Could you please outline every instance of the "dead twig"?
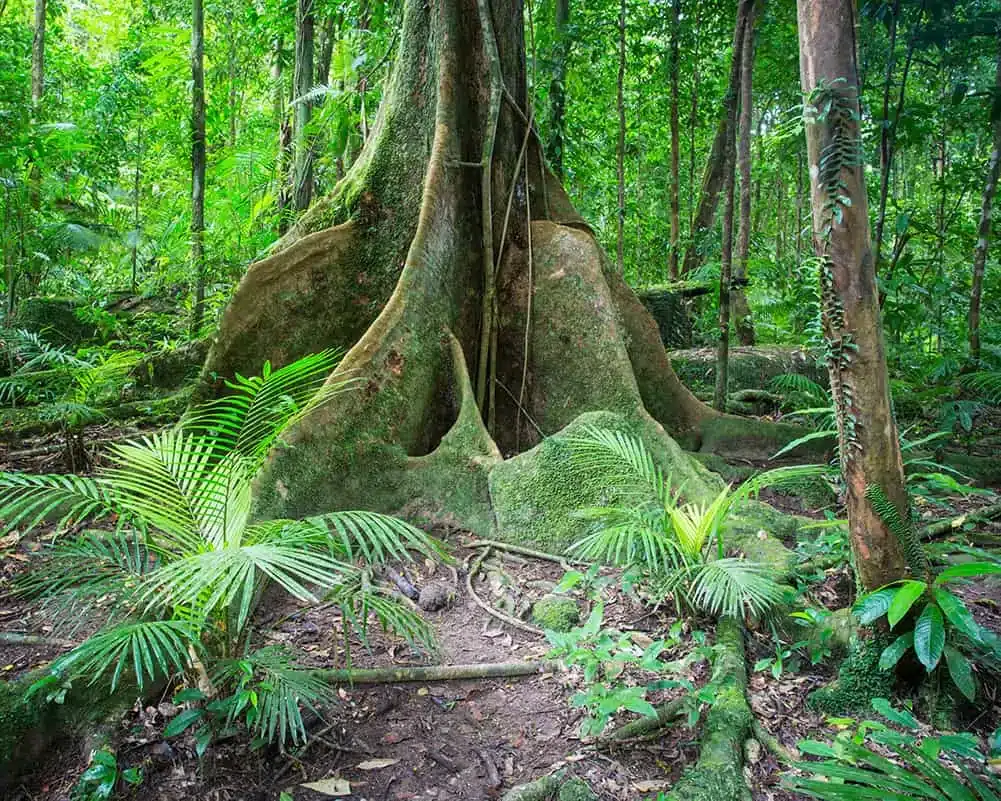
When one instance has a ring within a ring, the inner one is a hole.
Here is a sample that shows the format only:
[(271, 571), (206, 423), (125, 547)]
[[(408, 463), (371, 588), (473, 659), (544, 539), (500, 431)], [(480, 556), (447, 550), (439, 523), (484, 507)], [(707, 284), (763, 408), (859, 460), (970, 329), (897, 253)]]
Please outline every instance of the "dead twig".
[(466, 577), (466, 588), (471, 598), (479, 607), (492, 616), (505, 623), (523, 631), (540, 636), (544, 636), (543, 630), (537, 627), (522, 621), (498, 610), (478, 596), (473, 587), (473, 580), (478, 573), (483, 561), (490, 553), (492, 547), (488, 546), (473, 563)]

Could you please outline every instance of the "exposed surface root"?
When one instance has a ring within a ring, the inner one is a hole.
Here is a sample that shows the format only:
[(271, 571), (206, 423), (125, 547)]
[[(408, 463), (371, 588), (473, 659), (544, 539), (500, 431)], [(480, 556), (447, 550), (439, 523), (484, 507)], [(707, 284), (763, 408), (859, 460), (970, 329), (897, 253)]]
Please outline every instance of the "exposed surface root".
[(746, 697), (747, 681), (746, 657), (741, 623), (729, 618), (719, 620), (716, 635), (717, 650), (713, 666), (713, 680), (718, 683), (716, 699), (706, 715), (704, 734), (697, 764), (685, 773), (666, 797), (671, 801), (749, 801), (751, 796), (743, 775), (743, 745), (752, 727), (753, 716)]

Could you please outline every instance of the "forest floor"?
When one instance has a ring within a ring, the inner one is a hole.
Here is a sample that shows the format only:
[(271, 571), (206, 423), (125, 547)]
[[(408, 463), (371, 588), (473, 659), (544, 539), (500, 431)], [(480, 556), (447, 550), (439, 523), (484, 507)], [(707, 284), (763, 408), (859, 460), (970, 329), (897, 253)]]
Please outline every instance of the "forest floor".
[[(283, 754), (274, 749), (251, 750), (248, 738), (234, 737), (216, 744), (199, 760), (191, 734), (165, 740), (162, 729), (178, 711), (167, 692), (156, 704), (138, 705), (117, 723), (119, 768), (141, 766), (144, 781), (137, 787), (120, 790), (117, 797), (147, 800), (273, 801), (284, 791), (296, 801), (341, 797), (379, 801), (414, 799), (451, 801), (498, 798), (507, 789), (560, 769), (585, 779), (603, 801), (650, 798), (669, 787), (698, 756), (699, 726), (672, 725), (654, 740), (611, 747), (580, 737), (583, 713), (568, 702), (583, 685), (583, 675), (578, 669), (519, 678), (340, 687), (337, 700), (308, 721), (308, 747)], [(429, 658), (371, 628), (368, 649), (354, 638), (351, 650), (354, 667), (369, 667), (530, 661), (545, 658), (550, 646), (543, 637), (509, 627), (483, 611), (467, 593), (463, 576), (476, 552), (463, 531), (438, 531), (456, 558), (457, 574), (429, 563), (408, 565), (407, 576), (418, 588), (433, 580), (449, 583), (455, 592), (450, 605), (426, 615), (438, 638), (438, 653)], [(752, 632), (747, 646), (750, 675), (749, 700), (759, 723), (790, 750), (802, 739), (830, 739), (833, 733), (824, 716), (808, 708), (807, 696), (835, 676), (830, 662), (786, 664), (781, 672), (764, 662), (775, 655), (774, 637), (767, 630)], [(318, 668), (345, 666), (340, 614), (333, 606), (306, 607), (289, 598), (267, 598), (256, 621), (260, 644), (287, 644)], [(44, 545), (44, 538), (0, 541), (0, 631), (81, 639), (89, 632), (87, 620), (74, 630), (56, 624), (52, 611), (8, 594), (13, 580), (28, 567), (31, 553)], [(505, 597), (512, 608), (522, 611), (555, 587), (564, 570), (552, 562), (495, 552), (473, 586), (478, 596), (494, 604)], [(90, 757), (75, 740), (54, 747), (3, 801), (62, 801), (69, 798)], [(652, 610), (621, 590), (616, 572), (608, 570), (609, 584), (603, 589), (605, 626), (657, 639), (676, 622), (669, 607)], [(770, 750), (749, 749), (745, 773), (755, 801), (789, 801), (797, 797), (780, 787), (784, 767)], [(18, 444), (18, 451), (0, 456), (0, 469), (60, 471), (61, 453), (56, 438)], [(15, 678), (50, 661), (65, 649), (50, 645), (0, 644), (0, 678)], [(809, 590), (814, 603), (833, 610), (851, 603), (853, 588), (846, 565), (827, 570)], [(977, 621), (1001, 632), (1001, 594), (995, 584), (968, 590)], [(786, 512), (822, 516), (786, 494), (766, 492), (762, 498)], [(690, 677), (697, 685), (708, 680), (708, 667), (702, 662), (693, 667)], [(100, 431), (102, 440), (136, 436), (138, 429)], [(957, 501), (953, 514), (989, 502), (976, 497)], [(991, 697), (981, 715), (991, 722), (1000, 717)], [(627, 713), (612, 720), (611, 726), (636, 717)], [(670, 690), (652, 700), (665, 701)]]

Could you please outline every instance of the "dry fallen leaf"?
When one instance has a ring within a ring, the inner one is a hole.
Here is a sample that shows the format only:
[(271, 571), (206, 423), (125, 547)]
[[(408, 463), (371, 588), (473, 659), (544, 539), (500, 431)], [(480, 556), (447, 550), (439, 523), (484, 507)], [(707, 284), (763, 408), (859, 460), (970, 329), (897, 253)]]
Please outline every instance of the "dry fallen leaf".
[(377, 770), (397, 764), (401, 760), (392, 758), (376, 758), (378, 759), (366, 760), (356, 766), (358, 770)]
[(652, 792), (666, 789), (670, 786), (670, 782), (660, 779), (662, 780), (646, 780), (635, 782), (632, 785), (633, 789), (638, 792)]
[(305, 788), (321, 794), (332, 797), (343, 797), (351, 795), (351, 785), (347, 780), (337, 777), (334, 777), (300, 785)]

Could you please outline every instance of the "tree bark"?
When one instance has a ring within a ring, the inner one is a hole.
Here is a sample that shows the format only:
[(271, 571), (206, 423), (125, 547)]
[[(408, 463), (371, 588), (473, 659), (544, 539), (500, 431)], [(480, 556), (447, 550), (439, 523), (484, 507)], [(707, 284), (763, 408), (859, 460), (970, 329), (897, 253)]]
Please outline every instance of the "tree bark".
[(624, 275), (624, 232), (625, 210), (625, 174), (624, 170), (626, 125), (624, 95), (624, 88), (626, 61), (626, 0), (620, 0), (618, 29), (619, 33), (619, 52), (617, 86), (618, 137), (617, 144), (617, 228), (616, 263), (619, 274)]
[(670, 102), (671, 167), (670, 204), (670, 244), (668, 270), (668, 277), (672, 280), (677, 280), (679, 276), (680, 220), (680, 145), (679, 122), (679, 58), (680, 44), (681, 0), (674, 0), (669, 62)]
[(733, 285), (731, 296), (734, 325), (740, 344), (746, 346), (755, 345), (755, 333), (750, 310), (744, 288), (747, 282), (747, 268), (751, 236), (751, 140), (753, 101), (753, 71), (755, 48), (755, 24), (760, 15), (763, 2), (758, 2), (745, 31), (741, 58), (739, 137), (736, 156), (740, 179), (739, 210), (739, 223), (735, 262), (733, 266)]
[(138, 287), (138, 249), (140, 234), (141, 177), (142, 157), (142, 117), (140, 116), (137, 128), (133, 194), (133, 240), (131, 250), (131, 291), (136, 294)]
[(971, 363), (977, 364), (981, 358), (981, 348), (980, 325), (983, 283), (991, 233), (993, 204), (1001, 169), (1001, 28), (999, 28), (998, 43), (999, 47), (995, 77), (995, 83), (990, 112), (993, 132), (992, 149), (988, 162), (987, 175), (982, 196), (981, 209), (978, 227), (978, 237), (974, 253), (969, 316), (969, 351)]
[(195, 284), (193, 316), (193, 330), (197, 332), (201, 326), (204, 314), (205, 270), (204, 247), (204, 213), (206, 158), (206, 132), (204, 66), (204, 23), (203, 0), (192, 0), (191, 66), (192, 86), (191, 158), (192, 178), (191, 203), (192, 207), (191, 231), (191, 261)]
[(550, 86), (550, 133), (547, 148), (548, 163), (555, 176), (562, 181), (564, 176), (565, 123), (566, 88), (565, 86), (571, 41), (567, 30), (570, 12), (570, 0), (555, 0), (555, 17), (553, 67), (553, 74)]
[(850, 538), (857, 574), (862, 585), (869, 591), (905, 575), (904, 547), (867, 499), (867, 490), (878, 487), (905, 521), (910, 515), (897, 430), (892, 411), (869, 226), (858, 115), (854, 0), (828, 0), (823, 3), (798, 0), (801, 81), (804, 94), (809, 96), (806, 131), (811, 185), (815, 250), (821, 261), (822, 314), (830, 382), (838, 426), (841, 467), (845, 479)]
[(294, 84), (295, 119), (293, 144), (294, 172), (292, 200), (296, 212), (305, 211), (311, 205), (313, 186), (313, 153), (307, 130), (311, 118), (312, 102), (306, 97), (313, 87), (314, 65), (314, 0), (297, 0)]
[[(730, 331), (734, 229), (736, 166), (737, 110), (732, 104), (729, 108), (729, 116), (725, 122), (726, 139), (724, 143), (724, 201), (722, 225), (721, 260), (721, 271), (719, 289), (718, 323), (719, 327), (715, 373), (714, 408), (721, 412), (725, 411), (728, 392), (728, 362)], [(753, 15), (753, 11), (731, 58), (737, 63), (743, 65), (745, 49), (749, 46)]]
[(41, 102), (44, 91), (45, 38), (47, 0), (34, 0), (34, 27), (32, 49), (31, 94), (33, 107), (37, 109)]
[(688, 275), (699, 267), (704, 259), (702, 236), (713, 226), (719, 201), (720, 192), (723, 187), (725, 175), (725, 151), (728, 134), (728, 121), (734, 118), (739, 97), (741, 61), (737, 54), (741, 53), (745, 34), (754, 6), (754, 0), (740, 0), (737, 11), (727, 92), (724, 97), (720, 116), (712, 146), (703, 175), (701, 192), (682, 266), (682, 275)]

